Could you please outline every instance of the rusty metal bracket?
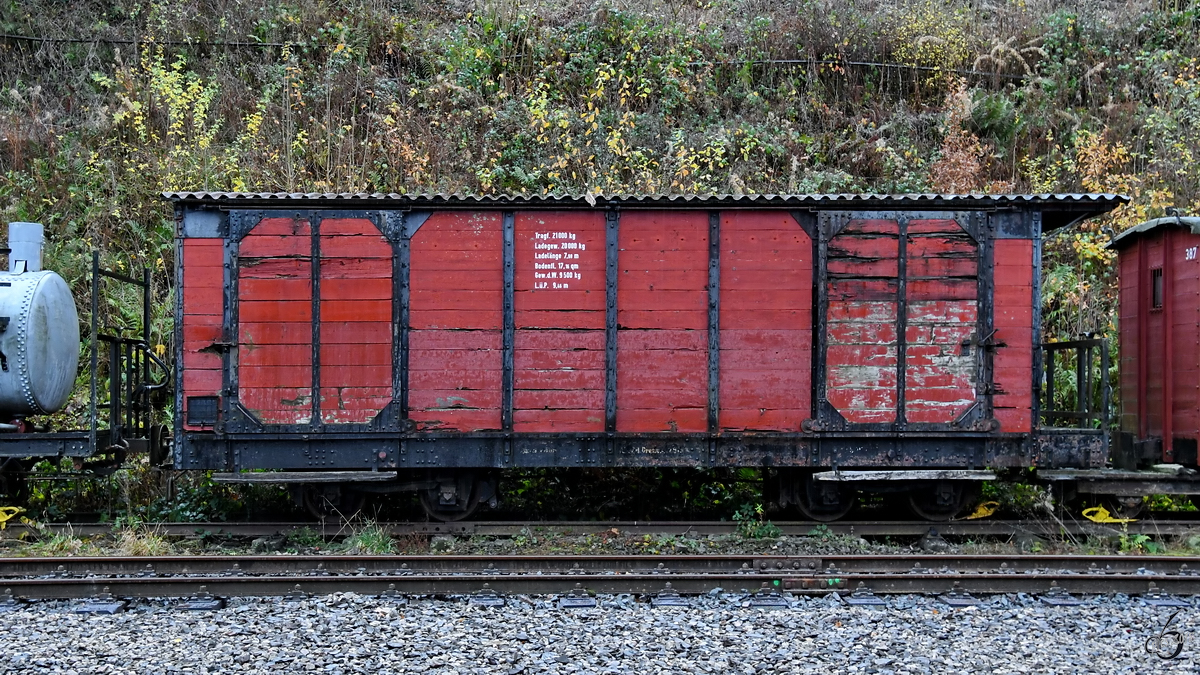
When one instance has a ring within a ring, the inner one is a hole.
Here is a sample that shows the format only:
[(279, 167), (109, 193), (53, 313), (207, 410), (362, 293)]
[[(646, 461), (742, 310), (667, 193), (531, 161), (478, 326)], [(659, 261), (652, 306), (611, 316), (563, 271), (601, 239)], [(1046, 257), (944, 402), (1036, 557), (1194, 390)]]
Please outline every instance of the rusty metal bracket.
[(469, 604), (477, 606), (494, 607), (500, 607), (506, 605), (504, 597), (491, 588), (489, 584), (485, 583), (480, 590), (470, 596), (468, 600)]
[(583, 589), (582, 584), (576, 583), (574, 589), (560, 599), (558, 604), (560, 609), (597, 607), (596, 599)]
[(1057, 581), (1052, 581), (1050, 589), (1039, 596), (1039, 600), (1045, 604), (1053, 606), (1075, 606), (1083, 604), (1083, 601), (1071, 595), (1058, 585)]
[(651, 607), (690, 607), (689, 601), (674, 590), (670, 582), (666, 582), (663, 590), (653, 595), (650, 601)]
[(842, 597), (843, 601), (852, 606), (883, 606), (886, 604), (882, 599), (875, 595), (865, 583), (860, 581), (855, 589), (851, 594)]

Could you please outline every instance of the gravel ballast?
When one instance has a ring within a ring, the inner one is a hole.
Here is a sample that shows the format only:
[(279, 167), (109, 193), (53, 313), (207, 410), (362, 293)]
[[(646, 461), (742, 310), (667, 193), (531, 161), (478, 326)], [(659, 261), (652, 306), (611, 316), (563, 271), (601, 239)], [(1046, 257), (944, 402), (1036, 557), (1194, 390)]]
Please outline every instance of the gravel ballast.
[(1186, 641), (1181, 655), (1165, 661), (1145, 652), (1146, 639), (1159, 633), (1176, 608), (1156, 607), (1122, 596), (1091, 598), (1082, 606), (1052, 607), (1026, 596), (995, 596), (974, 607), (953, 608), (934, 598), (910, 596), (887, 597), (884, 608), (850, 607), (831, 597), (792, 599), (789, 608), (767, 610), (748, 607), (743, 595), (715, 594), (692, 599), (692, 608), (653, 608), (628, 596), (602, 596), (596, 609), (559, 609), (553, 598), (510, 598), (502, 608), (481, 608), (459, 600), (420, 599), (400, 607), (391, 601), (349, 594), (290, 601), (277, 598), (235, 599), (223, 611), (183, 612), (170, 601), (145, 601), (115, 615), (77, 614), (71, 602), (38, 603), (0, 614), (0, 626), (7, 638), (0, 653), (0, 673), (200, 673), (253, 672), (402, 673), (861, 673), (992, 672), (996, 673), (1195, 672), (1200, 664), (1200, 611), (1190, 599), (1171, 625)]

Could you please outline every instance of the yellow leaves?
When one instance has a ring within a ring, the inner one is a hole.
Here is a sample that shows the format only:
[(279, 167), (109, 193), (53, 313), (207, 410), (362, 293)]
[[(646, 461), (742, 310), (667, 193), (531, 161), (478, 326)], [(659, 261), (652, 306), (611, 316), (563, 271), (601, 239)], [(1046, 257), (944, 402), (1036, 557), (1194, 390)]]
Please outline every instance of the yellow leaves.
[(894, 48), (900, 62), (921, 66), (929, 66), (941, 69), (953, 69), (967, 61), (970, 52), (966, 19), (964, 15), (949, 11), (945, 7), (930, 0), (921, 3), (914, 3), (901, 9), (902, 17), (896, 30)]

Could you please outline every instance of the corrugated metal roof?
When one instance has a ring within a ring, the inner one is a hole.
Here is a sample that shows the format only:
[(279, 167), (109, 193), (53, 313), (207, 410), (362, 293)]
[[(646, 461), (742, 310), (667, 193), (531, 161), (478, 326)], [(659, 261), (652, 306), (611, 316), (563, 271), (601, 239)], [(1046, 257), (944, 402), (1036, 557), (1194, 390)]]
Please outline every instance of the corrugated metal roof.
[(1128, 201), (1128, 197), (1116, 194), (1034, 194), (1008, 195), (968, 194), (814, 194), (792, 195), (768, 194), (656, 195), (614, 194), (565, 195), (541, 194), (493, 194), (489, 195), (429, 193), (253, 193), (193, 191), (164, 193), (163, 197), (174, 202), (193, 203), (264, 203), (277, 204), (287, 201), (296, 201), (324, 203), (411, 206), (457, 205), (474, 206), (523, 204), (528, 205), (594, 206), (635, 204), (651, 206), (712, 205), (747, 206), (835, 205), (842, 206), (854, 204), (955, 205), (995, 205), (1012, 204), (1035, 205), (1084, 205), (1113, 208)]
[(162, 196), (178, 205), (225, 208), (311, 208), (326, 207), (348, 209), (580, 209), (603, 208), (679, 209), (815, 209), (836, 210), (863, 209), (930, 210), (1011, 208), (1042, 211), (1042, 231), (1049, 232), (1110, 211), (1129, 201), (1127, 196), (1116, 194), (1029, 194), (1007, 195), (970, 194), (814, 194), (792, 195), (762, 194), (667, 195), (601, 194), (569, 195), (523, 194), (491, 194), (296, 193), (167, 192)]
[(1109, 248), (1118, 248), (1127, 239), (1131, 240), (1137, 235), (1148, 232), (1164, 226), (1175, 226), (1189, 229), (1194, 234), (1200, 235), (1200, 217), (1169, 216), (1148, 221), (1126, 230), (1115, 236), (1108, 245)]

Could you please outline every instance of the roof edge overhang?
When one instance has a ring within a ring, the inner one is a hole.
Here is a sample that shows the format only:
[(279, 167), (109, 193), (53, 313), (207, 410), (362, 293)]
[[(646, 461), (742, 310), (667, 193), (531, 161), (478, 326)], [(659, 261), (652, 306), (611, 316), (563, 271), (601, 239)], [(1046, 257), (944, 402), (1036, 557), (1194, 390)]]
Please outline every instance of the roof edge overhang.
[(905, 209), (924, 208), (938, 210), (973, 209), (1011, 209), (1043, 211), (1043, 229), (1047, 231), (1070, 225), (1081, 220), (1108, 212), (1129, 201), (1127, 196), (1115, 194), (817, 194), (791, 195), (763, 194), (739, 195), (662, 195), (602, 194), (572, 195), (518, 194), (470, 195), (462, 194), (338, 193), (252, 193), (196, 191), (163, 193), (164, 198), (178, 205), (224, 208), (287, 208), (302, 203), (310, 207), (409, 209), (478, 209), (482, 208), (569, 209), (611, 209), (615, 208), (666, 209), (791, 209), (834, 210), (854, 208), (875, 209)]
[(1188, 229), (1193, 234), (1200, 235), (1200, 217), (1192, 216), (1168, 216), (1147, 221), (1124, 231), (1115, 236), (1105, 248), (1118, 249), (1129, 244), (1140, 236), (1162, 228), (1173, 226), (1183, 229)]

